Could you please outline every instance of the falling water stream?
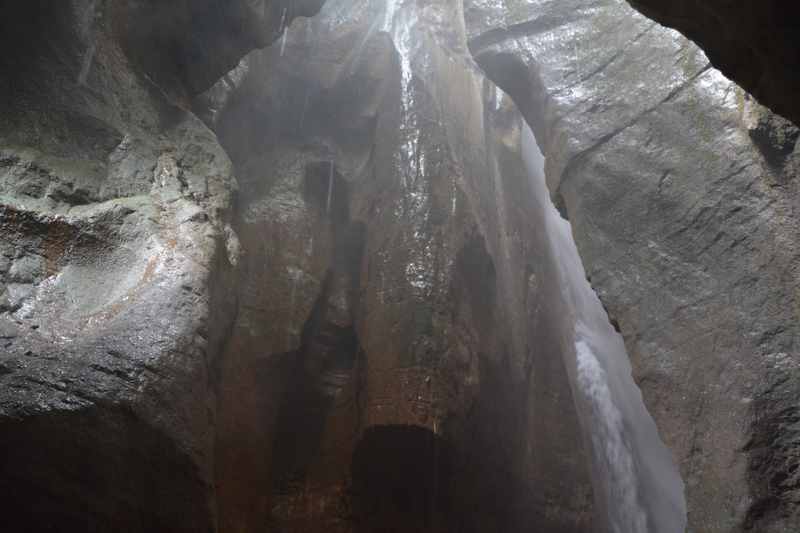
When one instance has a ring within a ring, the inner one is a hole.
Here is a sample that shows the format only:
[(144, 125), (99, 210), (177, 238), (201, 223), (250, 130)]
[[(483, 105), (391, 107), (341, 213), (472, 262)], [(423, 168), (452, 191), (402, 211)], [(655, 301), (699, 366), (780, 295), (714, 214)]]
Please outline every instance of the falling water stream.
[[(660, 438), (655, 424), (644, 404), (641, 393), (631, 376), (631, 367), (622, 338), (611, 326), (606, 312), (588, 281), (568, 222), (561, 217), (551, 201), (544, 177), (544, 159), (530, 129), (525, 125), (522, 137), (522, 149), (541, 219), (545, 227), (555, 279), (554, 296), (563, 329), (560, 334), (565, 362), (575, 403), (592, 459), (592, 477), (598, 518), (597, 531), (605, 533), (683, 533), (686, 526), (686, 508), (683, 483), (670, 452)], [(361, 46), (374, 31), (384, 31), (392, 36), (400, 60), (403, 116), (399, 163), (403, 169), (401, 179), (406, 190), (417, 173), (415, 168), (419, 129), (413, 113), (414, 101), (411, 85), (414, 53), (420, 43), (413, 33), (419, 20), (415, 3), (404, 0), (385, 0), (381, 18), (371, 24)], [(355, 9), (347, 2), (328, 0), (329, 20), (337, 22), (346, 19), (348, 5), (355, 12), (361, 12), (370, 1), (358, 3), (360, 9)]]
[(285, 53), (286, 46), (288, 33), (287, 18), (287, 8), (283, 8), (282, 17), (280, 23), (280, 31), (282, 32), (280, 52), (280, 56), (283, 57)]
[(631, 375), (631, 367), (622, 338), (613, 328), (601, 303), (588, 281), (572, 235), (570, 223), (562, 218), (551, 201), (544, 177), (544, 159), (530, 129), (525, 125), (522, 137), (523, 154), (545, 227), (557, 281), (564, 329), (561, 333), (567, 368), (580, 417), (592, 454), (593, 481), (596, 501), (607, 513), (607, 529), (612, 533), (682, 533), (686, 526), (686, 508), (683, 491), (683, 483), (669, 451), (660, 438), (655, 424), (644, 405), (641, 394)]
[(326, 213), (330, 214), (332, 196), (333, 192), (334, 182), (334, 175), (335, 165), (333, 161), (330, 161), (329, 166), (328, 186), (327, 190), (326, 209)]

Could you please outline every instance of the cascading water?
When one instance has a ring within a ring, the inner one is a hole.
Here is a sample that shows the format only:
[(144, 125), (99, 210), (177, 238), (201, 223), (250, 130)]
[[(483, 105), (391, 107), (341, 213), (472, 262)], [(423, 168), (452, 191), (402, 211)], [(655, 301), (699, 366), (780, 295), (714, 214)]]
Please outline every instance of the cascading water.
[[(613, 329), (602, 305), (588, 282), (567, 221), (563, 220), (552, 203), (544, 179), (543, 158), (530, 129), (525, 127), (522, 135), (523, 153), (539, 204), (538, 210), (547, 229), (551, 257), (557, 280), (556, 295), (560, 323), (565, 325), (560, 337), (573, 393), (592, 457), (593, 483), (599, 517), (606, 516), (597, 527), (599, 533), (680, 533), (686, 529), (686, 510), (682, 481), (669, 451), (660, 439), (656, 426), (643, 404), (641, 393), (631, 377), (631, 369), (622, 339)], [(356, 1), (329, 0), (323, 10), (331, 32), (349, 20), (368, 15), (372, 9), (381, 14), (369, 22), (354, 51), (355, 56), (360, 55), (370, 37), (381, 31), (391, 35), (399, 59), (401, 108), (400, 141), (396, 156), (403, 190), (407, 198), (413, 200), (419, 193), (415, 187), (422, 176), (424, 150), (421, 151), (413, 81), (416, 67), (425, 51), (416, 27), (420, 22), (419, 5), (407, 0), (387, 0), (377, 9), (371, 0)], [(454, 193), (451, 208), (455, 215), (456, 197)], [(413, 284), (417, 283), (415, 275), (408, 275)], [(379, 293), (383, 299), (383, 276)]]
[(530, 129), (524, 125), (522, 137), (523, 155), (539, 205), (559, 286), (555, 297), (560, 300), (565, 328), (561, 333), (567, 368), (580, 417), (592, 454), (595, 498), (599, 508), (605, 508), (607, 516), (607, 530), (613, 533), (681, 533), (686, 528), (686, 508), (683, 491), (683, 483), (669, 451), (660, 439), (656, 426), (643, 404), (641, 393), (632, 378), (630, 363), (621, 337), (611, 326), (604, 308), (588, 282), (568, 222), (561, 217), (551, 201), (544, 177), (544, 159)]

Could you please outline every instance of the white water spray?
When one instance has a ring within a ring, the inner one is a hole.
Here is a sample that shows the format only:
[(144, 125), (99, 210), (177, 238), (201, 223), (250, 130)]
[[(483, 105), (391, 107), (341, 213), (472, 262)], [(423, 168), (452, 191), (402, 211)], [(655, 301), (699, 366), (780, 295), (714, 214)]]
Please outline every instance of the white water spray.
[(669, 451), (659, 437), (655, 424), (644, 406), (640, 392), (631, 375), (631, 368), (622, 338), (611, 326), (604, 308), (588, 282), (568, 222), (561, 217), (551, 201), (544, 177), (543, 158), (530, 129), (525, 125), (522, 137), (523, 156), (530, 175), (548, 237), (551, 254), (557, 276), (565, 326), (562, 336), (567, 368), (584, 432), (591, 447), (594, 491), (599, 510), (606, 509), (607, 530), (612, 533), (683, 533), (686, 526), (686, 508), (682, 481)]
[(398, 166), (401, 170), (401, 183), (404, 190), (413, 187), (416, 183), (424, 168), (422, 161), (425, 155), (420, 153), (420, 128), (414, 106), (412, 57), (419, 47), (419, 36), (414, 35), (415, 26), (418, 22), (417, 6), (412, 2), (401, 0), (387, 0), (384, 15), (383, 30), (390, 34), (399, 57), (400, 71), (402, 116), (401, 121), (401, 146), (397, 154), (398, 160)]
[(287, 8), (283, 8), (282, 16), (280, 24), (280, 28), (283, 33), (282, 35), (280, 52), (280, 56), (283, 57), (285, 52), (286, 43), (287, 39), (288, 29), (286, 26)]

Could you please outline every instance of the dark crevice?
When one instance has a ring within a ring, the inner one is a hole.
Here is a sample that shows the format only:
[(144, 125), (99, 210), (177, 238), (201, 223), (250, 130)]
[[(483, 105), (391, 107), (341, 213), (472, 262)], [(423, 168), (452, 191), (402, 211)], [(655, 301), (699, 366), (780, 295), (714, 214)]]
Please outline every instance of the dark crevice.
[(345, 227), (350, 217), (349, 212), (349, 184), (338, 171), (333, 161), (322, 161), (309, 164), (306, 168), (303, 193), (305, 201), (313, 205), (330, 219), (335, 231)]
[(112, 405), (93, 405), (84, 409), (72, 411), (56, 411), (29, 417), (24, 420), (0, 420), (0, 491), (2, 495), (3, 530), (8, 531), (33, 532), (58, 532), (155, 531), (194, 532), (207, 530), (203, 527), (211, 521), (210, 493), (194, 459), (177, 445), (172, 436), (146, 423), (132, 411)]
[[(325, 453), (343, 453), (338, 449), (322, 452), (328, 419), (345, 410), (358, 425), (357, 417), (359, 360), (363, 356), (355, 328), (357, 293), (367, 228), (361, 223), (349, 221), (349, 186), (331, 162), (319, 162), (307, 166), (303, 189), (304, 198), (328, 219), (332, 227), (333, 243), (331, 262), (320, 292), (302, 331), (300, 348), (284, 358), (289, 367), (275, 429), (271, 481), (272, 501), (271, 526), (280, 531), (306, 528), (313, 513), (307, 514), (297, 510), (295, 502), (304, 499), (309, 486), (324, 487), (326, 483), (314, 468)], [(347, 438), (333, 446), (347, 447)]]
[(358, 533), (430, 533), (450, 530), (446, 526), (453, 504), (451, 492), (453, 475), (452, 452), (442, 438), (426, 428), (415, 426), (392, 425), (373, 427), (367, 430), (356, 447), (352, 462), (352, 491), (351, 495), (354, 531)]
[(326, 308), (332, 285), (332, 275), (329, 274), (321, 294), (303, 331), (301, 348), (292, 354), (291, 369), (286, 390), (276, 428), (276, 437), (273, 460), (274, 466), (273, 488), (277, 494), (285, 494), (292, 490), (292, 486), (306, 476), (308, 467), (318, 451), (324, 429), (325, 421), (336, 397), (350, 379), (358, 350), (358, 342), (353, 326), (339, 326), (326, 320)]
[(798, 451), (800, 447), (800, 412), (790, 399), (798, 397), (797, 385), (786, 375), (776, 375), (762, 390), (752, 407), (753, 422), (750, 441), (742, 448), (748, 457), (748, 469), (747, 480), (754, 499), (745, 516), (742, 526), (745, 531), (761, 531), (769, 529), (773, 523), (779, 523), (793, 513), (800, 490), (800, 477), (796, 476), (800, 465)]

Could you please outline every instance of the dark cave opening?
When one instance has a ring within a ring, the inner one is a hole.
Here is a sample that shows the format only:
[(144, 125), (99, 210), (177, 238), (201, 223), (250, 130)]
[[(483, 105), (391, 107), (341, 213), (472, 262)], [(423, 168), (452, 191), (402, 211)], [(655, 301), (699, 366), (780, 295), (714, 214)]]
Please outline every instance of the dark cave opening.
[(356, 532), (364, 533), (429, 533), (449, 530), (447, 520), (452, 504), (451, 492), (453, 468), (451, 462), (452, 457), (443, 438), (427, 428), (407, 425), (375, 426), (367, 430), (355, 449), (351, 466), (352, 480), (352, 514)]

